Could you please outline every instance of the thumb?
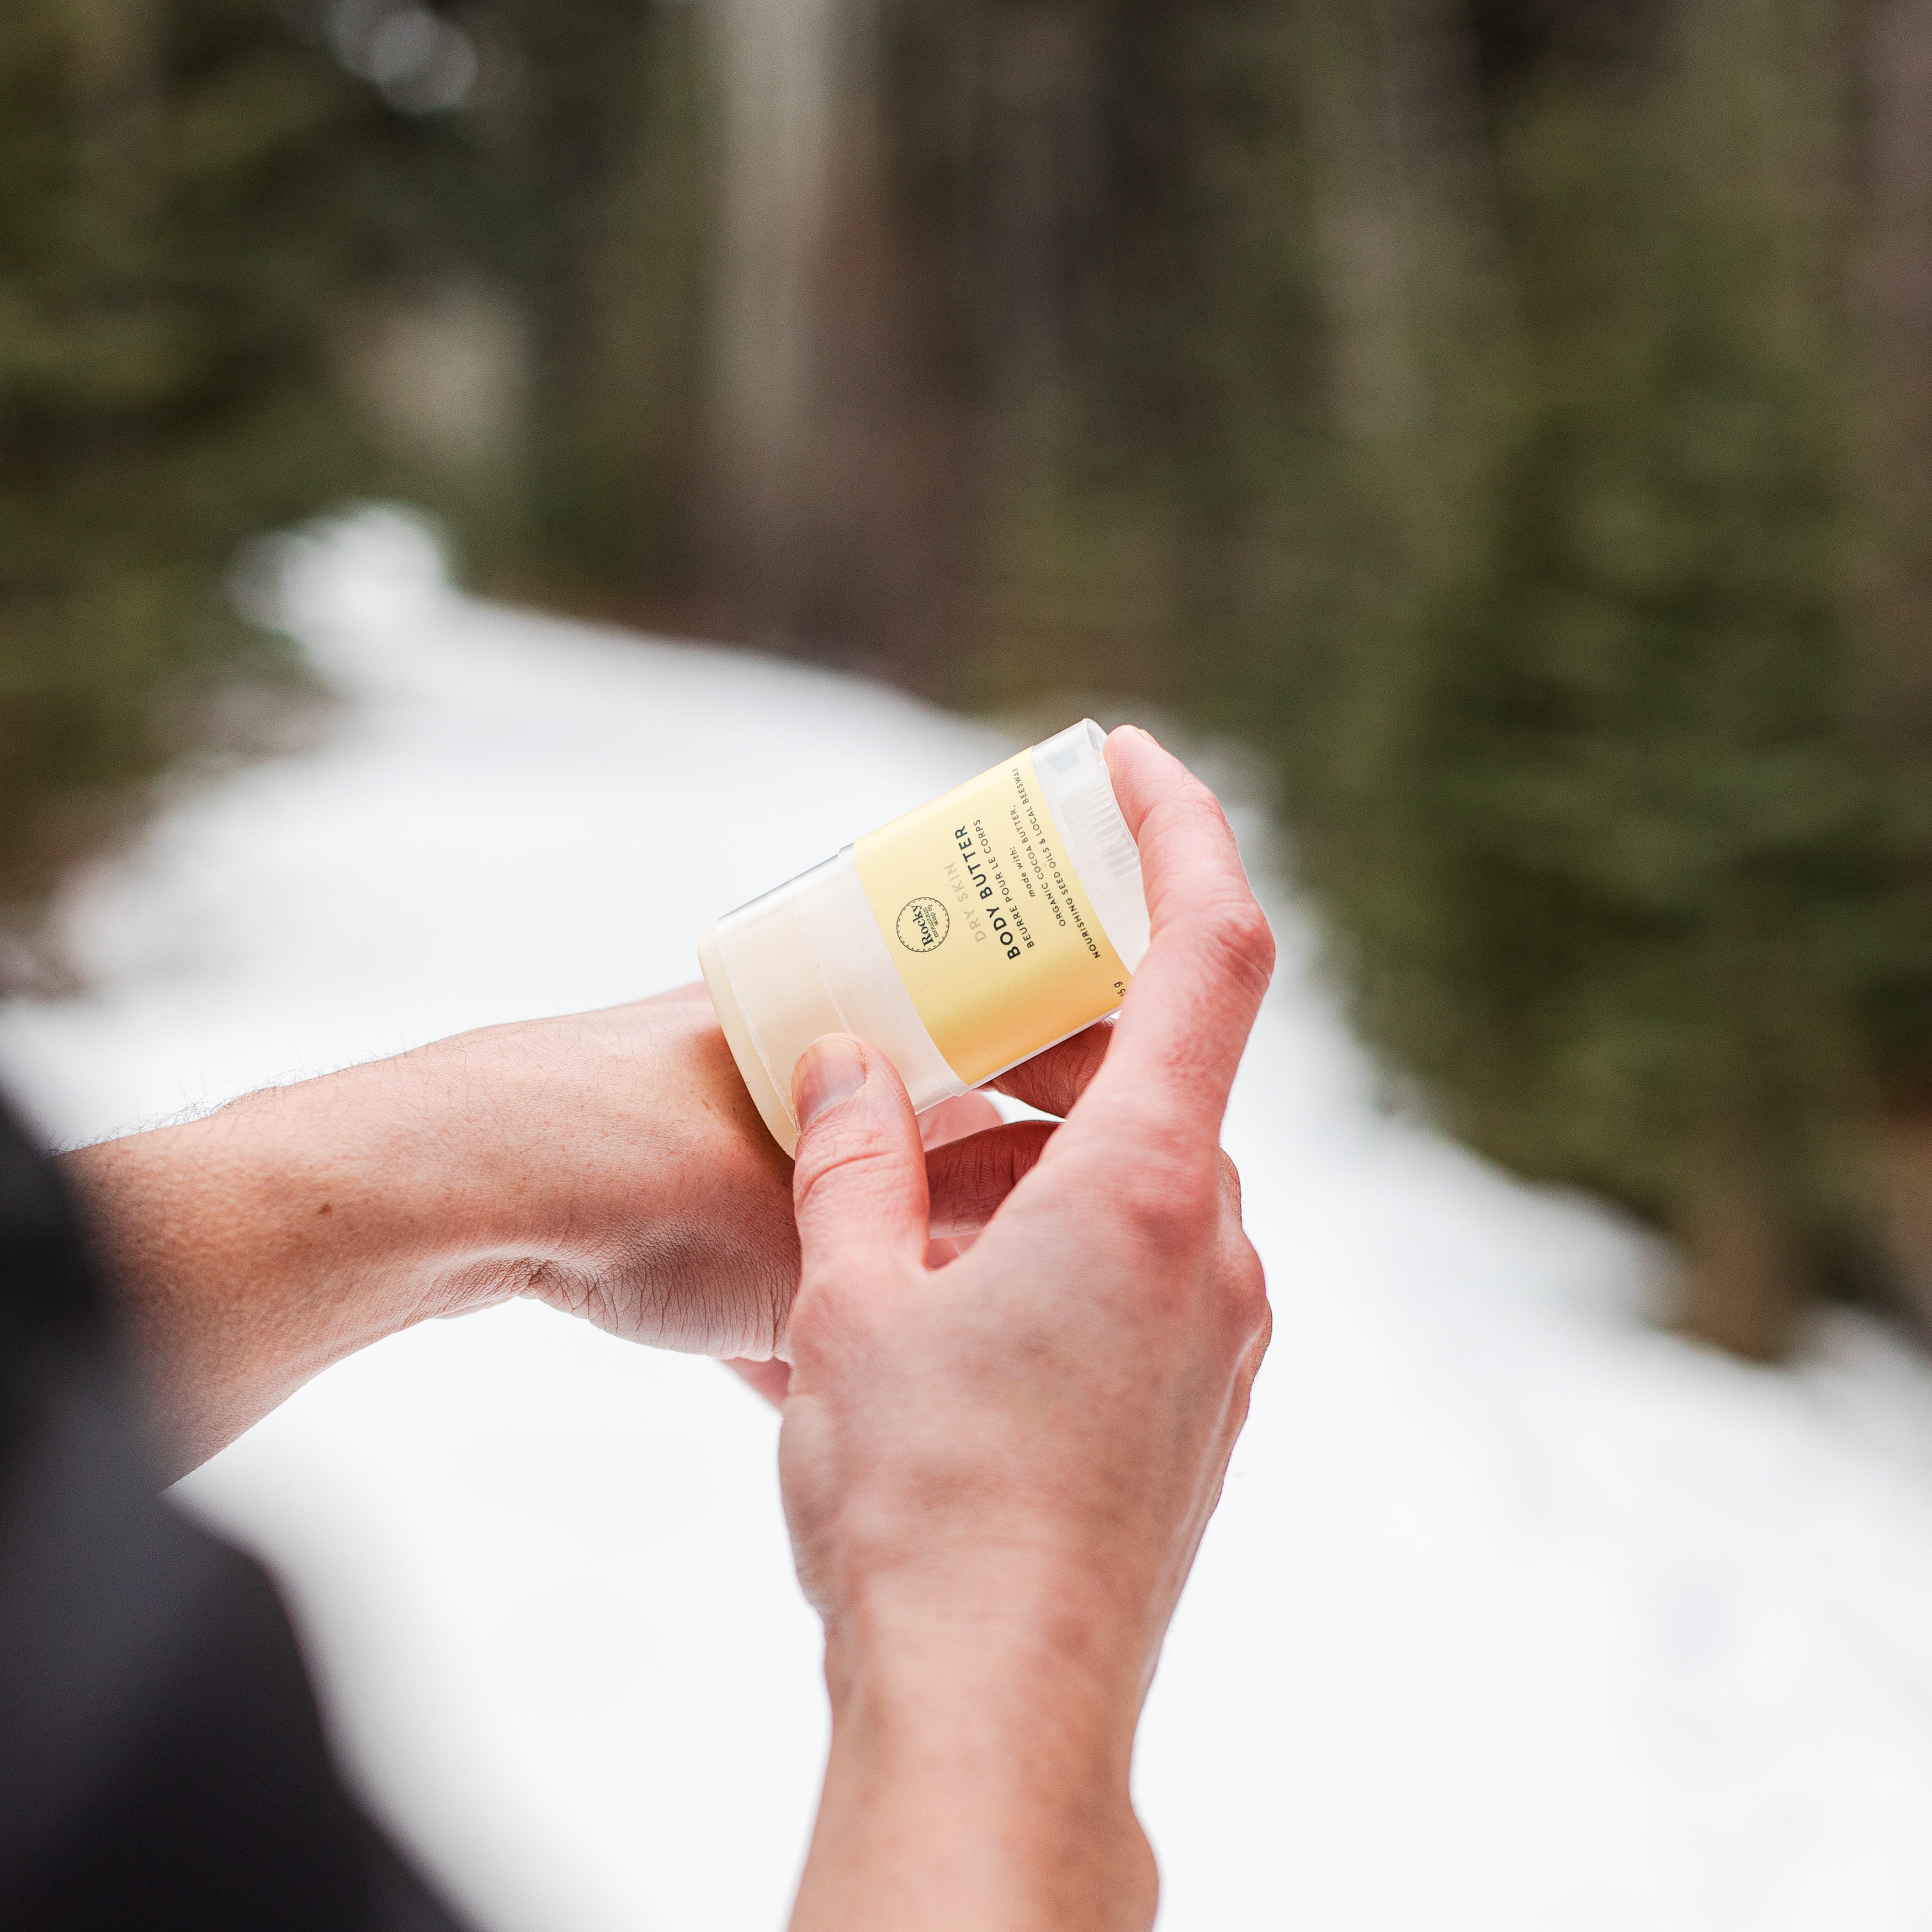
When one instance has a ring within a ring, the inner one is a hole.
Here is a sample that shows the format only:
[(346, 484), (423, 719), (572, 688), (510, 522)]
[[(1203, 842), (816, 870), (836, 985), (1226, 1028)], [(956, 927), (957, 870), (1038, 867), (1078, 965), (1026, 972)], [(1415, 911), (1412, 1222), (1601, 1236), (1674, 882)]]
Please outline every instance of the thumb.
[(801, 1129), (795, 1155), (794, 1199), (805, 1276), (872, 1260), (896, 1266), (922, 1265), (928, 1243), (929, 1210), (926, 1162), (919, 1130), (902, 1080), (882, 1052), (856, 1040), (835, 1034), (814, 1042), (794, 1070), (794, 1100)]

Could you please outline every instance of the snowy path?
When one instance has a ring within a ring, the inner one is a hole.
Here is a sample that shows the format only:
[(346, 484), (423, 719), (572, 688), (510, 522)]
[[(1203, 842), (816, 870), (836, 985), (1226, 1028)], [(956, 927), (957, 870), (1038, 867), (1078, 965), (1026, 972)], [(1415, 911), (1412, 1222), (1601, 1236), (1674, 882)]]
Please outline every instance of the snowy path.
[[(1166, 1874), (1166, 1932), (1921, 1932), (1932, 1922), (1932, 1378), (1872, 1331), (1840, 1323), (1833, 1357), (1793, 1377), (1744, 1370), (1640, 1330), (1629, 1319), (1647, 1257), (1595, 1217), (1514, 1187), (1454, 1150), (1376, 1114), (1358, 1058), (1306, 974), (1306, 934), (1283, 908), (1284, 968), (1228, 1123), (1281, 1318), (1250, 1429), (1149, 1708), (1138, 1782)], [(872, 687), (751, 656), (640, 643), (454, 598), (406, 526), (375, 519), (310, 550), (295, 583), (298, 628), (345, 704), (315, 752), (254, 769), (180, 806), (81, 896), (74, 915), (94, 992), (0, 1013), (0, 1062), (54, 1137), (71, 1141), (490, 1021), (609, 1003), (692, 977), (694, 937), (712, 916), (986, 764), (1004, 747), (985, 730)], [(270, 1556), (292, 1584), (351, 1761), (482, 1926), (502, 1932), (747, 1932), (780, 1924), (812, 1804), (824, 1727), (814, 1626), (790, 1581), (772, 1469), (773, 1421), (713, 1366), (635, 1350), (522, 1306), (400, 1336), (325, 1378), (184, 1486), (188, 1498)]]

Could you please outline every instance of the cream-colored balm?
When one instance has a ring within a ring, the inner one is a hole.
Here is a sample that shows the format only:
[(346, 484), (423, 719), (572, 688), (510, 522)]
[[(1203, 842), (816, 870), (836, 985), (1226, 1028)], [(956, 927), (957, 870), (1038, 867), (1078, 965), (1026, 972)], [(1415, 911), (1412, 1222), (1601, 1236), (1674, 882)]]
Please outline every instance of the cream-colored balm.
[(788, 1154), (800, 1132), (791, 1103), (793, 1070), (812, 1042), (829, 1032), (856, 1035), (886, 1054), (902, 1078), (917, 1112), (980, 1086), (1118, 1007), (1148, 944), (1148, 920), (1138, 852), (1115, 800), (1099, 727), (1089, 719), (1074, 725), (844, 849), (836, 856), (727, 916), (700, 942), (700, 964), (716, 1010), (741, 1073), (769, 1129)]

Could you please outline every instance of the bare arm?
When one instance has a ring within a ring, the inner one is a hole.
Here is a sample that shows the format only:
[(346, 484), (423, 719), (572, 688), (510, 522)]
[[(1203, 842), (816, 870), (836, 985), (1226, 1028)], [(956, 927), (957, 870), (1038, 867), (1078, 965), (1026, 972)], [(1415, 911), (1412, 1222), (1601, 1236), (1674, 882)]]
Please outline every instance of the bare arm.
[(819, 1819), (794, 1920), (794, 1932), (1126, 1931), (1152, 1923), (1156, 1876), (1127, 1791), (1132, 1736), (1162, 1640), (1220, 1487), (1269, 1328), (1261, 1267), (1240, 1229), (1238, 1188), (1216, 1142), (1228, 1086), (1272, 965), (1273, 944), (1213, 797), (1142, 733), (1120, 733), (1108, 745), (1123, 805), (1142, 843), (1154, 937), (1116, 1028), (1070, 1043), (1023, 1076), (1036, 1100), (1059, 1083), (1064, 1126), (996, 1129), (958, 1144), (951, 1159), (1007, 1170), (1012, 1190), (967, 1253), (938, 1269), (928, 1266), (928, 1178), (902, 1089), (888, 1065), (851, 1040), (821, 1041), (801, 1067), (796, 1197), (804, 1272), (786, 1343), (793, 1366), (781, 1447), (785, 1497), (802, 1581), (824, 1619), (834, 1734)]
[[(770, 1364), (798, 1279), (790, 1168), (758, 1120), (703, 993), (697, 988), (608, 1011), (490, 1028), (310, 1082), (250, 1095), (193, 1124), (125, 1137), (66, 1155), (62, 1163), (123, 1312), (173, 1471), (194, 1467), (333, 1361), (415, 1322), (527, 1294), (635, 1341)], [(964, 1223), (984, 1217), (959, 1187), (941, 1186)]]

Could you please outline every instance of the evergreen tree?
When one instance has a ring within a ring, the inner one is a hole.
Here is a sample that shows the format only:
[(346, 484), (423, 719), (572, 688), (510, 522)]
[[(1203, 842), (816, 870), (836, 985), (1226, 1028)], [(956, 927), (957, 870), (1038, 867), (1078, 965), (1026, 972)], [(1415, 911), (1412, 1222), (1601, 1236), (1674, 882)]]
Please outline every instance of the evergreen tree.
[(1931, 164), (1923, 160), (1932, 0), (14, 0), (0, 37), (0, 903), (24, 904), (178, 745), (192, 695), (266, 650), (224, 614), (219, 579), (240, 538), (372, 488), (425, 500), (462, 532), (473, 580), (549, 602), (772, 640), (961, 698), (1049, 689), (1148, 694), (1252, 737), (1276, 758), (1303, 875), (1327, 916), (1337, 976), (1398, 1088), (1516, 1171), (1596, 1190), (1682, 1240), (1690, 1325), (1747, 1352), (1775, 1354), (1807, 1299), (1838, 1285), (1932, 1275), (1932, 1220), (1908, 1207), (1932, 1182), (1932, 552)]
[(1484, 434), (1490, 465), (1432, 568), (1414, 545), (1402, 558), (1406, 603), (1324, 652), (1293, 652), (1279, 728), (1308, 874), (1332, 914), (1364, 1030), (1450, 1126), (1523, 1173), (1594, 1189), (1678, 1235), (1687, 1254), (1684, 1318), (1697, 1332), (1749, 1354), (1779, 1353), (1796, 1312), (1822, 1288), (1870, 1277), (1882, 1256), (1869, 1150), (1880, 1090), (1916, 1060), (1928, 1008), (1922, 837), (1905, 802), (1923, 764), (1880, 730), (1869, 609), (1860, 596), (1856, 349), (1845, 327), (1844, 10), (1808, 0), (1685, 0), (1610, 54), (1546, 62), (1492, 102), (1492, 130), (1517, 340)]
[(225, 611), (220, 578), (242, 538), (318, 508), (371, 472), (336, 398), (327, 340), (338, 292), (380, 262), (409, 220), (409, 128), (268, 6), (237, 0), (13, 0), (0, 21), (0, 900), (26, 917), (60, 868), (124, 808), (129, 788), (193, 740), (195, 694), (264, 651)]
[[(1517, 1172), (1596, 1191), (1681, 1240), (1687, 1324), (1745, 1353), (1776, 1354), (1808, 1300), (1932, 1266), (1898, 1248), (1885, 1196), (1928, 1181), (1922, 1123), (1932, 1060), (1932, 807), (1917, 523), (1885, 505), (1923, 502), (1924, 422), (1898, 422), (1931, 325), (1910, 220), (1932, 194), (1909, 165), (1911, 100), (1875, 130), (1852, 103), (1900, 93), (1912, 23), (1888, 21), (1886, 74), (1854, 82), (1865, 16), (1838, 0), (1655, 0), (1645, 6), (1337, 0), (899, 9), (895, 80), (909, 206), (951, 234), (958, 377), (982, 451), (976, 640), (1001, 683), (1151, 692), (1259, 740), (1277, 754), (1303, 874), (1328, 914), (1337, 974), (1398, 1088)], [(1882, 291), (1883, 394), (1861, 393), (1873, 338), (1855, 296), (1861, 278)], [(1892, 214), (1861, 243), (1868, 149), (1890, 166)]]
[[(454, 272), (480, 276), (513, 304), (526, 346), (526, 395), (518, 478), (508, 512), (475, 525), (474, 560), (485, 583), (651, 620), (681, 611), (699, 591), (703, 434), (708, 403), (702, 340), (710, 310), (705, 278), (712, 208), (707, 86), (699, 8), (653, 0), (491, 0), (465, 16), (502, 74), (479, 101), (465, 134), (473, 146), (464, 227), (424, 253)], [(464, 502), (441, 478), (418, 478), (464, 520)]]

